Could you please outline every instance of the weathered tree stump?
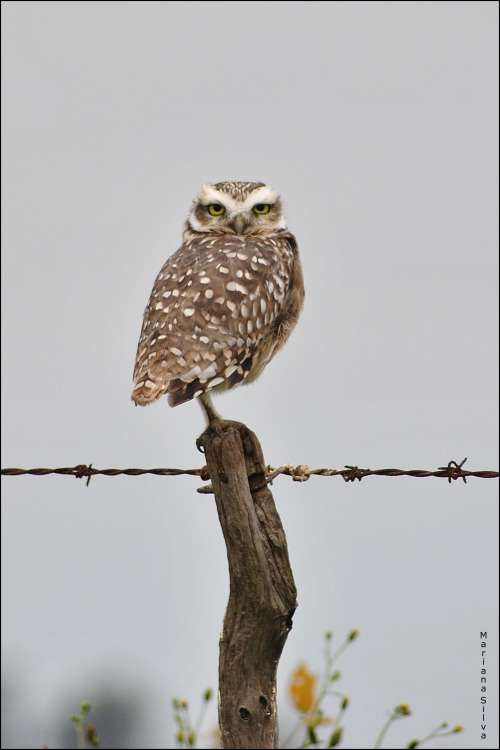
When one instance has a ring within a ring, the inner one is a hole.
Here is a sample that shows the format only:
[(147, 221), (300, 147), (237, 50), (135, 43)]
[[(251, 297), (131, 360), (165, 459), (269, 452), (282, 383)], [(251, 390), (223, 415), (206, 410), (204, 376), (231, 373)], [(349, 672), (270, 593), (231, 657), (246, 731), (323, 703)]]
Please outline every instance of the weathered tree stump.
[(256, 435), (241, 423), (223, 422), (208, 427), (198, 440), (198, 447), (203, 445), (227, 550), (230, 580), (230, 593), (220, 638), (219, 679), (219, 719), (222, 749), (244, 749), (278, 748), (278, 732), (276, 690), (276, 676), (279, 659), (292, 624), (292, 618), (297, 605), (296, 590), (290, 565), (285, 534), (269, 488), (265, 483), (265, 463), (261, 447)]

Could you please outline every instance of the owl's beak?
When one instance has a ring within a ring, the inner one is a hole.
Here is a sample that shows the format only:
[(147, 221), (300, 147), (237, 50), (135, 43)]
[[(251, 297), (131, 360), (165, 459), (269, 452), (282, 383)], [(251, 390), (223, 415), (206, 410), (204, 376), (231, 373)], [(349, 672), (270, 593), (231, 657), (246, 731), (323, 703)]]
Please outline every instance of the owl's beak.
[(237, 214), (232, 221), (231, 224), (236, 234), (242, 234), (248, 225), (248, 223), (244, 216)]

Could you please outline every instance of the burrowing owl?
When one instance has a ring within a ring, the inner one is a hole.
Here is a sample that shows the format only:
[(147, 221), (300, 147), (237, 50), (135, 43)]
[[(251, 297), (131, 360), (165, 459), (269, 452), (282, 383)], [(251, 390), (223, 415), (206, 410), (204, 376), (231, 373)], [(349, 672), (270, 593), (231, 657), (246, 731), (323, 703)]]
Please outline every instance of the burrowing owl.
[(286, 341), (298, 321), (304, 298), (304, 286), (296, 239), (287, 229), (278, 192), (263, 183), (241, 182), (223, 182), (204, 185), (195, 200), (184, 229), (182, 246), (168, 259), (156, 279), (144, 317), (136, 358), (132, 399), (136, 404), (146, 405), (158, 399), (167, 392), (170, 406), (175, 406), (198, 397), (208, 421), (220, 419), (211, 402), (210, 391), (225, 390), (255, 380)]

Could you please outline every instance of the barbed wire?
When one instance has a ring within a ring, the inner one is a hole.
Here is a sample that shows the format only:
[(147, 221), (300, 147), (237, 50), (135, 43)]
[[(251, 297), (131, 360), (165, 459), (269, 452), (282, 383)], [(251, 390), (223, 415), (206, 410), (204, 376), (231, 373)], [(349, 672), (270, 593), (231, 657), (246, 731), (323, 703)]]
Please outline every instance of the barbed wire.
[[(268, 466), (266, 470), (266, 481), (251, 489), (254, 492), (270, 483), (279, 475), (291, 476), (294, 481), (302, 482), (306, 481), (312, 476), (340, 476), (347, 482), (363, 479), (367, 476), (385, 476), (389, 477), (404, 476), (421, 478), (430, 477), (447, 478), (450, 484), (452, 480), (462, 479), (466, 483), (467, 477), (488, 478), (499, 478), (499, 471), (469, 471), (462, 468), (467, 458), (460, 463), (451, 460), (447, 465), (434, 471), (422, 470), (404, 470), (391, 468), (374, 470), (360, 468), (356, 466), (347, 465), (342, 469), (332, 469), (326, 468), (312, 469), (303, 463), (295, 467), (291, 464), (284, 464), (278, 468)], [(66, 475), (82, 478), (87, 477), (87, 486), (94, 475), (116, 476), (120, 475), (137, 476), (148, 474), (159, 476), (170, 476), (187, 475), (198, 476), (204, 481), (208, 481), (210, 477), (207, 465), (197, 469), (158, 468), (150, 469), (131, 468), (127, 469), (105, 469), (101, 470), (94, 468), (92, 464), (81, 464), (74, 467), (66, 467), (53, 469), (43, 468), (26, 469), (14, 468), (6, 468), (1, 470), (2, 476), (17, 476), (24, 475), (43, 476), (51, 474)], [(198, 488), (199, 493), (213, 493), (213, 489), (209, 485)]]

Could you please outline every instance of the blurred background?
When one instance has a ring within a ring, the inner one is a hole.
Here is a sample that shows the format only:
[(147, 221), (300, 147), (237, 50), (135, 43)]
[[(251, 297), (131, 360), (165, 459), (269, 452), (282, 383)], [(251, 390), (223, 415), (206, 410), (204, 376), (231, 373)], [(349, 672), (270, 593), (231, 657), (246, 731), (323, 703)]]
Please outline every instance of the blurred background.
[[(200, 467), (203, 463), (194, 441), (205, 425), (197, 402), (170, 409), (165, 399), (148, 409), (134, 408), (130, 398), (134, 359), (143, 313), (156, 273), (180, 244), (183, 221), (202, 182), (262, 180), (281, 191), (290, 228), (299, 241), (307, 292), (305, 311), (289, 343), (256, 384), (221, 397), (216, 404), (225, 417), (245, 421), (258, 435), (268, 462), (339, 468), (349, 464), (373, 468), (434, 469), (467, 456), (469, 470), (497, 469), (497, 143), (498, 3), (488, 2), (14, 2), (2, 2), (3, 142), (3, 467), (60, 467), (92, 462), (96, 468)], [(90, 484), (61, 476), (3, 478), (3, 605), (2, 748), (72, 747), (74, 732), (69, 717), (87, 699), (104, 748), (174, 747), (173, 697), (188, 699), (196, 711), (205, 688), (217, 686), (218, 638), (228, 593), (227, 557), (212, 497), (198, 494), (196, 477), (95, 477)], [(279, 476), (272, 487), (288, 540), (300, 604), (279, 667), (279, 707), (283, 738), (295, 719), (285, 685), (300, 660), (320, 674), (324, 632), (331, 629), (337, 646), (353, 627), (361, 633), (337, 663), (343, 676), (337, 688), (351, 698), (344, 722), (346, 748), (370, 747), (394, 705), (409, 702), (413, 714), (394, 725), (383, 747), (399, 748), (446, 721), (467, 731), (429, 747), (498, 748), (497, 677), (498, 598), (497, 559), (497, 481), (371, 477), (355, 483), (315, 476), (303, 485)], [(488, 631), (486, 739), (481, 740), (480, 633)], [(204, 724), (208, 733), (216, 723), (215, 700)]]

